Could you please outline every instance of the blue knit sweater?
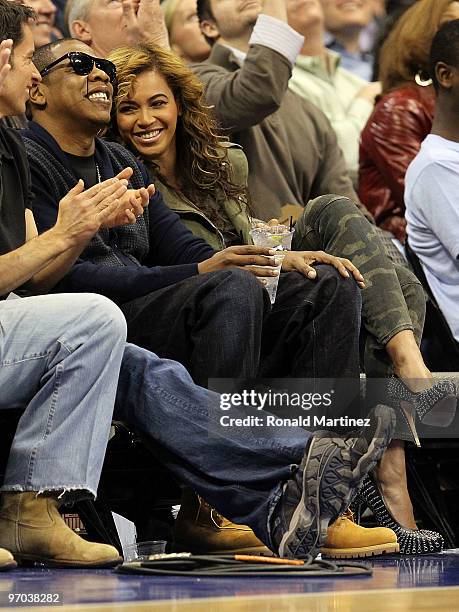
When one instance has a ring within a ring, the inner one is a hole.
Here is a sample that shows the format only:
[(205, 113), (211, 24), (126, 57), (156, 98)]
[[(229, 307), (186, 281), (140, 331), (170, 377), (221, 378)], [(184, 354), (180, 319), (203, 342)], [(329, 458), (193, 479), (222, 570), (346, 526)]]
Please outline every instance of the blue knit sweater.
[[(198, 273), (197, 264), (213, 255), (214, 251), (204, 240), (195, 237), (181, 222), (178, 216), (164, 204), (161, 194), (157, 192), (151, 199), (143, 215), (135, 225), (100, 231), (93, 239), (73, 267), (54, 290), (58, 292), (90, 292), (102, 294), (121, 304), (182, 280)], [(57, 217), (59, 200), (78, 182), (56, 140), (39, 124), (31, 122), (28, 129), (21, 131), (26, 148), (32, 176), (33, 210), (39, 232), (45, 231), (54, 225)], [(96, 139), (95, 158), (103, 181), (112, 177), (129, 165), (135, 170), (130, 182), (130, 187), (137, 188), (148, 185), (149, 181), (146, 169), (132, 154), (119, 145)]]

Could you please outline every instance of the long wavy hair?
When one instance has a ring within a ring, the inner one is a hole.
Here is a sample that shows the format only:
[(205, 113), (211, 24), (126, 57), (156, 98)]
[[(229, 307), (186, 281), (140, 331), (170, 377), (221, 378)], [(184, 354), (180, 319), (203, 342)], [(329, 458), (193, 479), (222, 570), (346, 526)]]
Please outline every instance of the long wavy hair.
[(429, 54), (432, 41), (440, 26), (443, 15), (448, 7), (455, 0), (418, 0), (401, 16), (388, 36), (381, 49), (379, 75), (382, 85), (383, 93), (394, 89), (413, 80), (418, 72), (424, 79), (429, 77)]
[[(249, 205), (246, 186), (233, 183), (231, 176), (231, 166), (228, 160), (227, 148), (222, 143), (226, 139), (219, 131), (209, 107), (204, 104), (204, 87), (194, 73), (173, 53), (150, 43), (144, 43), (134, 46), (122, 46), (114, 50), (108, 57), (117, 67), (117, 78), (112, 115), (112, 130), (115, 136), (120, 139), (116, 118), (116, 114), (120, 104), (130, 94), (138, 76), (146, 71), (154, 71), (160, 74), (166, 81), (182, 114), (177, 119), (176, 137), (177, 159), (177, 174), (180, 178), (183, 193), (193, 203), (210, 216), (212, 221), (220, 227), (222, 219), (217, 210), (204, 210), (203, 200), (209, 195), (211, 201), (216, 198), (233, 198), (240, 204)], [(165, 177), (161, 176), (158, 166), (154, 164), (157, 174), (167, 184)]]

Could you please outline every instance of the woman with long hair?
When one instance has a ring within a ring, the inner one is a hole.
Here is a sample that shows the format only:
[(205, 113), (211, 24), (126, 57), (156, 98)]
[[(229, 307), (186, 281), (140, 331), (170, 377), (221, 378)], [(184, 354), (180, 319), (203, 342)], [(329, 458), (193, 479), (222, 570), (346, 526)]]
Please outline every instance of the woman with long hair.
[[(117, 68), (117, 88), (112, 115), (112, 129), (119, 139), (143, 160), (168, 206), (179, 214), (185, 224), (217, 249), (233, 244), (242, 244), (250, 241), (249, 197), (247, 193), (247, 162), (240, 147), (223, 141), (209, 108), (203, 102), (203, 86), (194, 74), (172, 53), (154, 46), (144, 45), (118, 48), (109, 57)], [(428, 403), (431, 416), (446, 401), (453, 417), (456, 403), (455, 388), (432, 386), (432, 378), (422, 359), (418, 346), (422, 334), (424, 299), (421, 286), (408, 271), (395, 268), (386, 255), (375, 229), (349, 199), (338, 196), (323, 196), (310, 202), (297, 223), (293, 246), (297, 251), (286, 256), (287, 268), (300, 270), (300, 262), (324, 261), (324, 251), (335, 255), (334, 266), (347, 261), (345, 257), (359, 262), (359, 269), (372, 280), (362, 292), (363, 322), (369, 348), (365, 365), (367, 375), (387, 377), (394, 372), (397, 376), (391, 388), (392, 402), (400, 409), (400, 398), (410, 394), (413, 411), (406, 415), (411, 430), (401, 428), (375, 473), (373, 483), (386, 511), (378, 513), (378, 519), (396, 531), (403, 552), (434, 552), (441, 549), (441, 536), (417, 530), (406, 485), (403, 440), (409, 439), (414, 427), (415, 408)], [(440, 393), (436, 400), (432, 395), (432, 388)], [(358, 278), (354, 268), (348, 268)]]
[[(132, 49), (129, 64), (122, 61), (127, 48), (120, 48), (109, 56), (120, 66), (115, 106), (117, 119), (112, 124), (113, 131), (118, 134), (126, 145), (143, 160), (165, 198), (166, 203), (184, 218), (186, 209), (193, 213), (203, 213), (210, 224), (219, 230), (210, 238), (208, 229), (200, 229), (206, 223), (201, 215), (189, 229), (207, 239), (214, 248), (219, 249), (241, 242), (240, 232), (243, 232), (243, 243), (250, 241), (247, 211), (247, 193), (244, 183), (244, 177), (247, 172), (247, 162), (240, 147), (222, 142), (215, 123), (202, 103), (202, 86), (192, 72), (173, 53), (144, 45), (138, 47), (135, 55)], [(145, 111), (129, 94), (135, 84), (137, 96), (141, 96)], [(147, 131), (152, 123), (150, 108), (155, 115), (154, 125), (159, 127), (151, 133)], [(138, 64), (152, 67), (141, 70)], [(163, 75), (173, 75), (172, 79), (165, 79)], [(195, 217), (190, 214), (187, 224)]]
[(361, 135), (359, 170), (359, 196), (374, 216), (378, 225), (396, 236), (402, 243), (406, 240), (406, 230), (404, 195), (405, 175), (407, 168), (418, 152), (422, 142), (431, 129), (435, 105), (435, 98), (428, 72), (430, 46), (434, 36), (441, 24), (459, 17), (459, 2), (455, 0), (418, 0), (399, 19), (382, 46), (379, 59), (379, 79), (382, 84), (382, 94)]

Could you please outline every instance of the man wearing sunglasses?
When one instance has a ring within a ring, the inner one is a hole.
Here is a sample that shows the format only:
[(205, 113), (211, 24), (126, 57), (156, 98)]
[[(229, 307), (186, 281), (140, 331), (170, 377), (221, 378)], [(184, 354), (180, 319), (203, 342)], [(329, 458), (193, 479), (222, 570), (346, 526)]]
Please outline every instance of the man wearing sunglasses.
[(59, 64), (68, 60), (67, 64), (71, 67), (72, 71), (76, 74), (82, 76), (86, 76), (90, 74), (95, 67), (100, 70), (106, 73), (111, 83), (115, 82), (116, 76), (116, 67), (111, 61), (100, 58), (96, 58), (80, 51), (74, 51), (72, 52), (68, 52), (51, 62), (40, 74), (43, 77), (50, 73), (53, 68)]
[[(294, 428), (286, 435), (274, 428), (261, 437), (249, 429), (237, 435), (224, 435), (218, 428), (220, 413), (218, 396), (196, 386), (182, 366), (124, 342), (126, 324), (116, 306), (100, 296), (75, 294), (42, 296), (0, 302), (0, 408), (24, 407), (11, 450), (0, 503), (0, 570), (16, 565), (7, 547), (18, 561), (37, 561), (56, 566), (77, 567), (111, 566), (119, 561), (118, 552), (111, 547), (83, 541), (65, 525), (58, 512), (58, 502), (96, 494), (116, 394), (115, 417), (132, 424), (153, 441), (159, 458), (180, 478), (226, 515), (249, 523), (264, 543), (286, 557), (316, 555), (325, 527), (342, 512), (361, 481), (381, 455), (394, 428), (391, 411), (376, 410), (370, 445), (362, 438), (338, 439), (312, 436), (306, 431)], [(0, 169), (3, 189), (0, 213), (0, 295), (28, 282), (36, 292), (51, 287), (94, 232), (116, 212), (126, 188), (123, 179), (110, 179), (84, 191), (80, 182), (61, 200), (56, 225), (36, 238), (28, 198), (30, 182), (27, 164), (17, 135), (0, 128)], [(0, 0), (0, 40), (12, 38), (0, 45), (0, 116), (23, 110), (28, 89), (41, 80), (32, 62), (32, 37), (28, 21), (34, 14), (23, 6)], [(84, 121), (97, 121), (98, 111), (86, 110)], [(68, 92), (66, 99), (82, 105), (87, 103)], [(89, 139), (79, 145), (90, 151)], [(91, 82), (88, 97), (95, 93)], [(212, 425), (217, 435), (208, 435)]]

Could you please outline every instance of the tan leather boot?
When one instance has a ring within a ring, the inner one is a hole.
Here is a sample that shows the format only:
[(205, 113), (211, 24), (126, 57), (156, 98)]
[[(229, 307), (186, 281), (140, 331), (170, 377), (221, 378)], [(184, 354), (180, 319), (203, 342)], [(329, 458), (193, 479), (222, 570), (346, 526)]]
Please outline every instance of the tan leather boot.
[(245, 525), (235, 524), (225, 518), (198, 496), (190, 488), (183, 491), (181, 507), (174, 526), (174, 546), (177, 551), (185, 551), (197, 554), (229, 554), (233, 553), (260, 554), (272, 556), (272, 552), (258, 540), (251, 528)]
[(344, 515), (340, 516), (333, 524), (328, 527), (327, 536), (325, 546), (321, 548), (322, 556), (334, 558), (356, 558), (386, 554), (395, 553), (399, 553), (399, 547), (396, 534), (390, 529), (381, 527), (373, 528), (364, 528), (354, 522), (352, 512), (348, 510)]
[(4, 571), (6, 570), (16, 568), (17, 564), (14, 559), (10, 552), (4, 549), (0, 548), (0, 571)]
[(39, 562), (51, 567), (111, 567), (123, 561), (117, 550), (112, 546), (85, 541), (67, 526), (58, 511), (58, 501), (52, 495), (41, 495), (37, 497), (35, 492), (24, 492), (22, 493), (3, 493), (0, 508), (0, 545), (10, 550), (17, 561), (22, 562)]

